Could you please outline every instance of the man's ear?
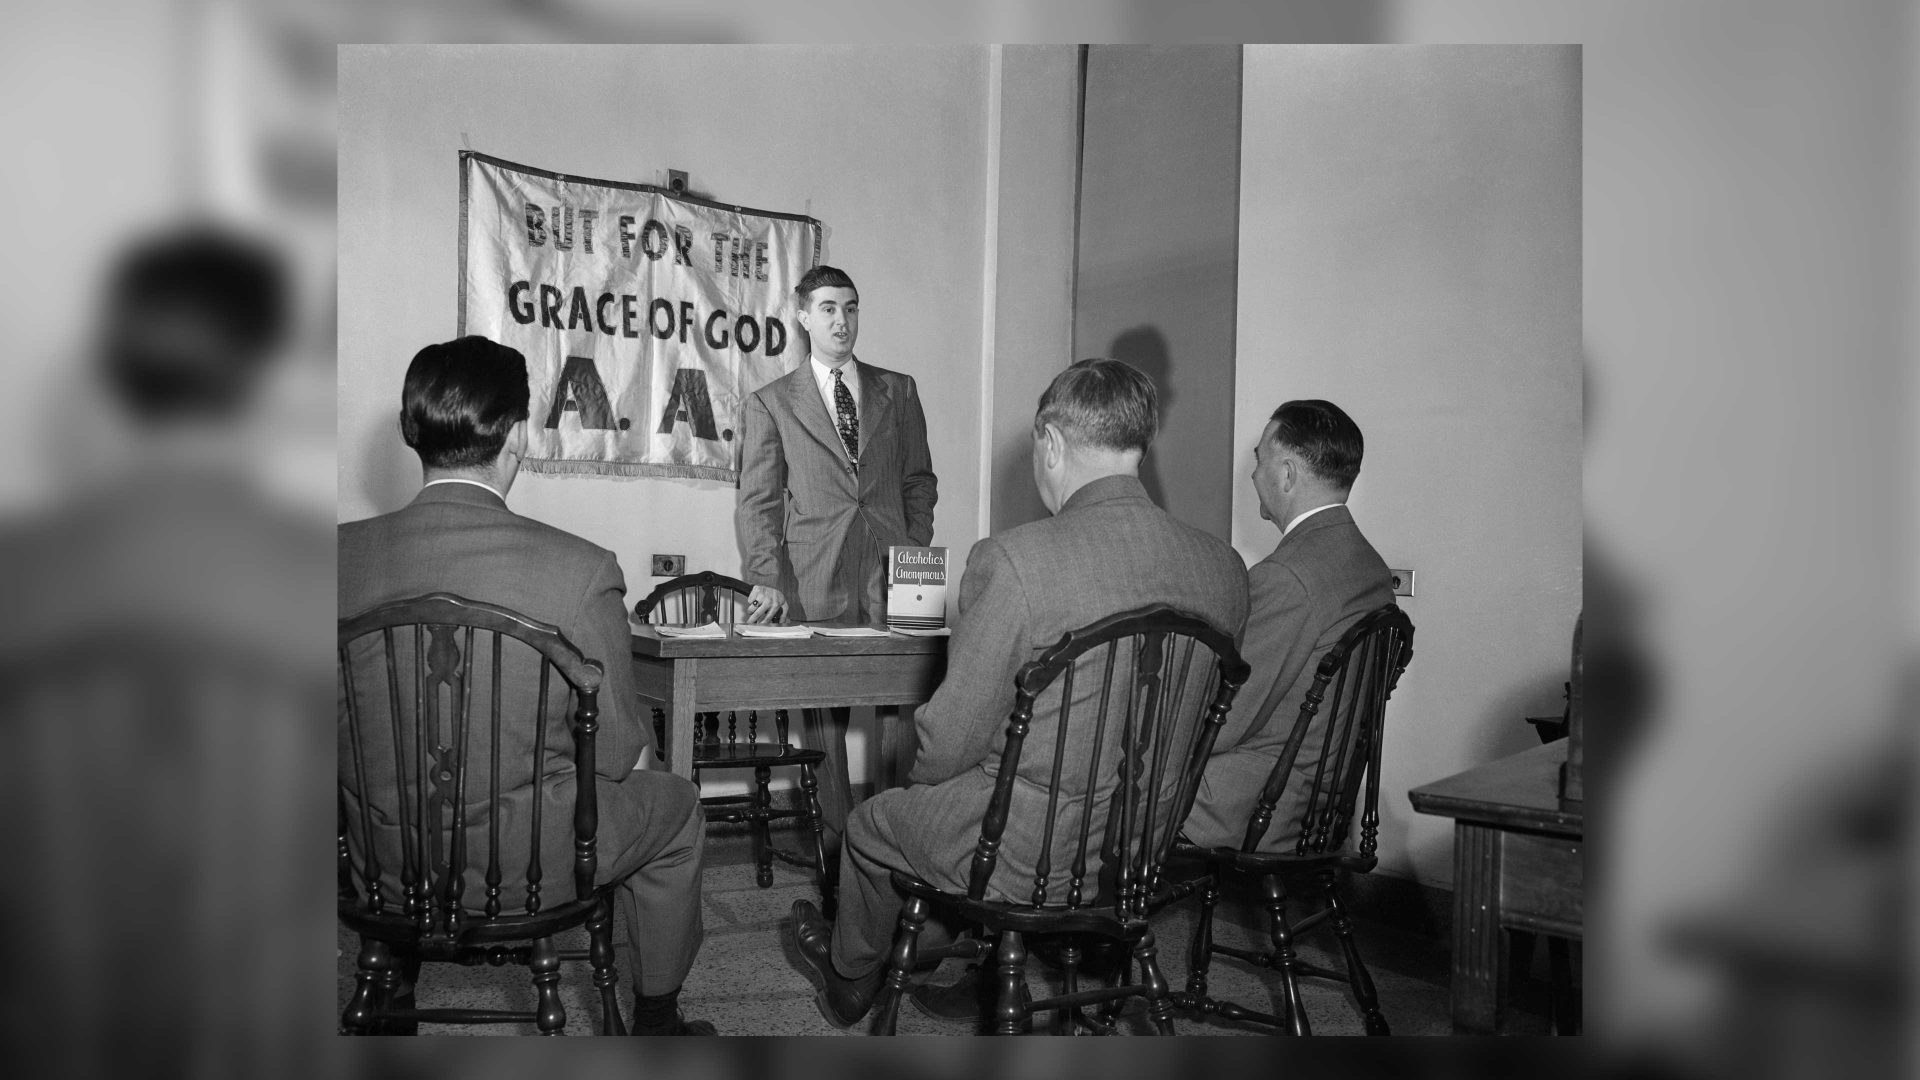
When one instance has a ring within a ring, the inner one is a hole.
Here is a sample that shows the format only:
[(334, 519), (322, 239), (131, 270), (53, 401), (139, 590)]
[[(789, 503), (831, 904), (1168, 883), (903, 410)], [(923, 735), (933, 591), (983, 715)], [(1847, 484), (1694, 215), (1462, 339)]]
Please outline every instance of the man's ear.
[(1298, 479), (1298, 470), (1297, 463), (1290, 457), (1282, 456), (1278, 465), (1278, 487), (1281, 492), (1286, 493), (1291, 492), (1294, 488)]
[(506, 447), (517, 459), (525, 459), (529, 443), (528, 424), (528, 419), (523, 419), (516, 422), (510, 430), (507, 438)]
[(1045, 460), (1049, 468), (1058, 468), (1062, 461), (1065, 453), (1064, 438), (1058, 426), (1050, 423), (1044, 426), (1043, 433)]

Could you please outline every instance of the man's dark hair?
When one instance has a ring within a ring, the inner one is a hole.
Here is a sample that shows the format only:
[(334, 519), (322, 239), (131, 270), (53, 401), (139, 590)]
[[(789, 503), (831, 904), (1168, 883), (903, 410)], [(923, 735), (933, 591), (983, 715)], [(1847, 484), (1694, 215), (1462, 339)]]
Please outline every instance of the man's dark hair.
[(198, 224), (165, 231), (136, 243), (108, 274), (105, 290), (105, 328), (101, 360), (108, 385), (134, 415), (146, 421), (229, 418), (248, 402), (260, 371), (286, 336), (289, 319), (290, 292), (283, 260), (262, 242), (216, 226)]
[(814, 267), (805, 272), (795, 289), (796, 298), (800, 307), (804, 308), (809, 305), (812, 293), (817, 289), (829, 287), (857, 289), (852, 280), (845, 272), (835, 267), (822, 264)]
[(404, 380), (401, 425), (404, 442), (416, 451), (426, 467), (443, 469), (489, 466), (499, 455), (514, 424), (528, 418), (530, 397), (526, 361), (519, 351), (476, 334), (421, 349), (411, 361)]
[(1124, 361), (1100, 358), (1081, 359), (1055, 377), (1040, 398), (1033, 429), (1037, 436), (1049, 422), (1059, 428), (1071, 444), (1115, 450), (1138, 450), (1143, 453), (1149, 448), (1159, 422), (1156, 387), (1148, 377)]
[(1363, 435), (1355, 422), (1339, 407), (1325, 400), (1309, 399), (1288, 401), (1275, 410), (1270, 419), (1277, 424), (1274, 441), (1295, 453), (1320, 480), (1342, 490), (1350, 489), (1360, 473), (1364, 447)]

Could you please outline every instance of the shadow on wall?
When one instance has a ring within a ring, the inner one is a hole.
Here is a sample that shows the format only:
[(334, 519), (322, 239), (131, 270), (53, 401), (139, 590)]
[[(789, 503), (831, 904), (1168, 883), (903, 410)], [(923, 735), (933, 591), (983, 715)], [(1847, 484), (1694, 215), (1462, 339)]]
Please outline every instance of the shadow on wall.
[[(1114, 338), (1105, 356), (1131, 364), (1149, 377), (1157, 388), (1162, 433), (1174, 402), (1170, 371), (1171, 362), (1167, 338), (1156, 326), (1139, 326), (1124, 331)], [(1166, 506), (1157, 455), (1150, 452), (1141, 463), (1140, 478), (1152, 500), (1162, 507)]]
[(1004, 444), (995, 448), (994, 512), (991, 532), (995, 533), (1047, 517), (1048, 513), (1034, 485), (1032, 466), (1032, 443), (1030, 428), (1024, 428)]

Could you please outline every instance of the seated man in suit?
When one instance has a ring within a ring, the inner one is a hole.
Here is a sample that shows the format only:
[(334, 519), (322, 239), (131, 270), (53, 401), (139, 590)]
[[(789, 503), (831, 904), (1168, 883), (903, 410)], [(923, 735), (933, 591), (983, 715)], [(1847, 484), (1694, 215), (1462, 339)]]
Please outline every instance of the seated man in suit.
[[(341, 525), (338, 533), (339, 611), (344, 617), (390, 601), (441, 591), (500, 605), (557, 627), (579, 650), (605, 668), (597, 751), (599, 882), (622, 881), (617, 903), (631, 949), (619, 962), (635, 975), (635, 1034), (713, 1034), (712, 1024), (680, 1018), (677, 995), (702, 940), (700, 894), (705, 822), (694, 785), (669, 773), (634, 770), (652, 740), (650, 724), (643, 722), (632, 675), (623, 575), (612, 553), (579, 537), (511, 512), (505, 501), (526, 449), (529, 390), (525, 359), (519, 351), (476, 335), (420, 349), (406, 372), (400, 421), (403, 439), (421, 458), (426, 485), (408, 506), (387, 515)], [(537, 797), (543, 803), (541, 852), (546, 865), (565, 867), (572, 861), (573, 774), (507, 796), (523, 821)], [(509, 715), (525, 722), (518, 741), (530, 755), (536, 690), (528, 686), (508, 698)], [(501, 830), (503, 865), (524, 865), (529, 853), (506, 850), (528, 838)], [(547, 740), (554, 749), (571, 750), (566, 724), (554, 724)], [(362, 708), (385, 710), (384, 694), (362, 694)], [(468, 888), (474, 908), (482, 906), (476, 879)]]
[[(1057, 376), (1042, 396), (1033, 426), (1032, 472), (1050, 516), (978, 542), (968, 557), (944, 681), (916, 718), (918, 750), (908, 787), (881, 792), (850, 815), (842, 854), (839, 911), (831, 929), (810, 901), (795, 902), (791, 930), (804, 971), (821, 991), (816, 1000), (828, 1021), (845, 1028), (865, 1014), (877, 990), (901, 902), (889, 872), (902, 869), (943, 887), (962, 890), (994, 781), (986, 769), (1000, 759), (1019, 668), (1066, 633), (1118, 612), (1163, 603), (1192, 613), (1238, 639), (1246, 617), (1248, 585), (1243, 563), (1225, 542), (1174, 519), (1149, 499), (1137, 471), (1158, 425), (1157, 397), (1152, 382), (1132, 367), (1114, 360), (1082, 360)], [(1043, 823), (1015, 801), (1001, 851), (1003, 865), (1028, 868), (1035, 862)], [(1043, 700), (1032, 722), (1022, 769), (1048, 770), (1058, 717)], [(1061, 824), (1062, 837), (1078, 826)]]
[[(1338, 407), (1322, 399), (1286, 401), (1275, 412), (1258, 440), (1253, 478), (1263, 518), (1282, 526), (1282, 536), (1274, 551), (1251, 569), (1251, 607), (1242, 654), (1253, 669), (1220, 733), (1183, 831), (1189, 839), (1203, 846), (1239, 846), (1263, 786), (1292, 730), (1320, 660), (1361, 616), (1394, 601), (1390, 570), (1359, 530), (1345, 504), (1360, 469), (1364, 442), (1358, 426)], [(1264, 852), (1292, 849), (1318, 759), (1318, 732), (1310, 732), (1292, 767), (1292, 775), (1260, 846)]]

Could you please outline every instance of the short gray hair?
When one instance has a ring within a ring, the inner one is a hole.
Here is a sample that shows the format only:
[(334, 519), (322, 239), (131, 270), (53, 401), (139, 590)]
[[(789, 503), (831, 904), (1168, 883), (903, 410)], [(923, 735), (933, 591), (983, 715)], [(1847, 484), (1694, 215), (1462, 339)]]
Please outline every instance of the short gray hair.
[(1033, 424), (1036, 436), (1049, 424), (1057, 426), (1070, 444), (1118, 451), (1137, 450), (1144, 453), (1149, 447), (1159, 424), (1157, 390), (1149, 378), (1133, 366), (1115, 359), (1093, 358), (1078, 361), (1056, 376), (1041, 396)]

